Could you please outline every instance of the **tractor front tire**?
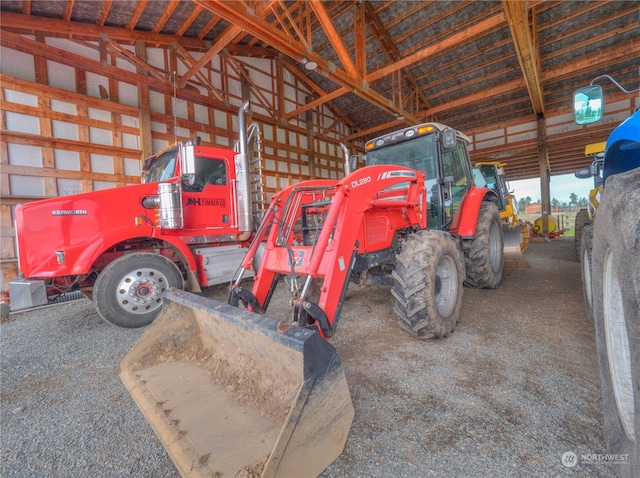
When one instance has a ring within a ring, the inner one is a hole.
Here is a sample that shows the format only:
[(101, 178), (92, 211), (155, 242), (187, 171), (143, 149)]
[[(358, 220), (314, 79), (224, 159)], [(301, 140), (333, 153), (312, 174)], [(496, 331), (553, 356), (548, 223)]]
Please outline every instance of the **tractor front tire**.
[(479, 210), (475, 237), (463, 240), (464, 259), (466, 272), (465, 285), (476, 288), (491, 289), (497, 288), (502, 279), (504, 268), (504, 242), (502, 226), (498, 209), (495, 204), (488, 202), (483, 202)]
[(581, 249), (581, 244), (582, 232), (585, 225), (589, 220), (589, 214), (587, 209), (583, 208), (578, 211), (575, 218), (574, 229), (574, 245), (576, 257), (576, 261), (580, 262), (582, 258)]
[(393, 273), (394, 285), (391, 292), (395, 299), (394, 310), (402, 327), (411, 334), (422, 339), (447, 337), (453, 330), (457, 322), (462, 304), (463, 282), (465, 273), (462, 255), (453, 238), (446, 232), (434, 230), (423, 230), (408, 236), (396, 258), (396, 266)]
[(161, 313), (163, 292), (173, 287), (184, 289), (184, 280), (182, 274), (176, 264), (160, 254), (150, 253), (131, 253), (122, 256), (110, 263), (102, 270), (93, 287), (93, 299), (96, 310), (102, 319), (111, 324), (126, 328), (138, 328), (149, 324)]
[(592, 259), (593, 308), (603, 396), (604, 418), (604, 431), (608, 454), (624, 455), (626, 459), (616, 465), (618, 477), (636, 477), (640, 468), (640, 190), (640, 167), (628, 172), (616, 174), (607, 178), (604, 191), (594, 223)]

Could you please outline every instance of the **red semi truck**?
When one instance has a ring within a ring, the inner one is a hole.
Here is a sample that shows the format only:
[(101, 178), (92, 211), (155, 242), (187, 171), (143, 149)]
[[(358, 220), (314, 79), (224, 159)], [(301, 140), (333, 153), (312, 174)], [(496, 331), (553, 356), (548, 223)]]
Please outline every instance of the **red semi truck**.
[(179, 144), (145, 160), (142, 184), (38, 201), (18, 206), (15, 215), (20, 277), (10, 283), (11, 310), (17, 310), (45, 304), (53, 298), (73, 292), (91, 297), (100, 316), (110, 323), (125, 327), (137, 327), (149, 324), (160, 312), (163, 290), (173, 287), (199, 292), (200, 287), (229, 282), (245, 254), (253, 233), (253, 225), (259, 223), (260, 209), (266, 201), (261, 195), (259, 167), (255, 168), (248, 152), (251, 141), (252, 157), (259, 155), (260, 134), (255, 123), (246, 128), (246, 102), (239, 111), (239, 151), (199, 145), (199, 140)]

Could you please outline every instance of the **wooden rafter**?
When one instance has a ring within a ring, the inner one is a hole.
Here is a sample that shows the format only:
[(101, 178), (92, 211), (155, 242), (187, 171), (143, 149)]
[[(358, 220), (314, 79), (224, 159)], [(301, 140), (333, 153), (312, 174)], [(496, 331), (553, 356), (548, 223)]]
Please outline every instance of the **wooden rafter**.
[(65, 10), (62, 17), (64, 21), (70, 21), (71, 19), (72, 14), (74, 5), (74, 0), (67, 0), (65, 4)]
[(279, 0), (270, 7), (271, 11), (278, 20), (284, 31), (295, 32), (294, 38), (309, 47), (310, 45), (303, 32), (299, 27), (298, 22), (296, 22), (292, 16), (290, 11), (282, 0)]
[(196, 20), (203, 10), (201, 6), (196, 6), (190, 14), (183, 24), (176, 33), (177, 36), (183, 36), (184, 34), (189, 28), (195, 20)]
[(179, 3), (178, 1), (171, 1), (165, 10), (156, 24), (153, 29), (154, 32), (157, 33), (161, 32), (164, 26), (171, 16), (177, 7), (178, 7)]
[(105, 0), (103, 3), (97, 22), (98, 25), (103, 26), (105, 23), (110, 11), (113, 0)]
[[(402, 57), (393, 40), (390, 36), (387, 30), (380, 20), (376, 12), (370, 3), (365, 4), (367, 17), (367, 21), (371, 29), (375, 32), (375, 36), (384, 50), (393, 62), (399, 61)], [(414, 76), (409, 69), (406, 67), (402, 69), (404, 79), (413, 93), (417, 97), (419, 108), (428, 108), (429, 104), (422, 90), (419, 86)]]
[[(201, 68), (194, 76), (201, 82), (214, 97), (221, 101), (225, 101), (225, 95), (214, 86), (205, 75)], [(176, 43), (175, 46), (177, 52), (185, 65), (192, 68), (196, 61), (191, 54), (178, 43)]]
[(140, 0), (137, 5), (130, 19), (125, 28), (132, 30), (134, 29), (146, 6), (149, 0)]
[[(231, 25), (227, 27), (212, 46), (178, 81), (178, 86), (183, 87), (189, 79), (216, 55), (220, 53), (232, 40), (242, 32), (242, 29), (230, 21)], [(260, 15), (264, 14), (275, 0), (273, 0), (266, 2), (262, 2), (258, 9)], [(206, 8), (206, 5), (198, 5), (198, 6)]]
[(304, 57), (314, 61), (318, 64), (317, 72), (349, 91), (359, 96), (378, 108), (390, 113), (403, 116), (410, 122), (416, 123), (417, 119), (387, 98), (369, 88), (361, 79), (354, 77), (319, 55), (313, 52), (308, 52), (304, 44), (289, 37), (286, 33), (267, 22), (243, 2), (239, 1), (232, 1), (220, 2), (208, 0), (194, 0), (199, 4), (213, 13), (225, 18), (229, 23), (236, 25), (242, 25), (242, 29), (252, 35), (258, 37), (284, 54), (290, 57), (296, 62), (300, 62)]
[[(344, 68), (349, 75), (355, 79), (361, 78), (358, 71), (340, 37), (334, 26), (328, 13), (321, 2), (309, 2), (315, 14), (330, 42), (337, 54)], [(357, 24), (355, 28), (359, 28)]]
[(540, 79), (538, 56), (533, 41), (532, 33), (530, 29), (528, 3), (516, 0), (503, 0), (503, 4), (505, 15), (507, 19), (520, 65), (527, 87), (535, 114), (544, 116), (545, 110), (543, 94)]
[(2, 12), (0, 19), (2, 27), (25, 32), (43, 32), (50, 35), (81, 39), (85, 38), (96, 40), (105, 34), (112, 39), (124, 43), (133, 44), (137, 41), (142, 41), (148, 44), (164, 46), (168, 46), (179, 40), (185, 48), (202, 51), (206, 49), (206, 43), (202, 40), (183, 37), (178, 40), (176, 36), (114, 27), (72, 22), (67, 22), (57, 19), (38, 17), (38, 21), (34, 22), (32, 17), (25, 15), (8, 12)]

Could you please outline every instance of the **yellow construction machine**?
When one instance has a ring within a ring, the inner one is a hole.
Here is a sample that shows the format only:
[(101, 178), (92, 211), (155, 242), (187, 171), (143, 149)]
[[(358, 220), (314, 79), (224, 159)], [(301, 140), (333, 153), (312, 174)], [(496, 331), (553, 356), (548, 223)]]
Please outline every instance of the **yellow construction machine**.
[(494, 162), (477, 162), (476, 166), (487, 186), (495, 191), (498, 197), (497, 204), (501, 217), (504, 239), (504, 263), (506, 268), (526, 268), (530, 267), (523, 255), (529, 245), (529, 224), (518, 218), (518, 210), (515, 195), (510, 192), (504, 170), (506, 164), (495, 160)]
[(585, 156), (592, 156), (592, 163), (576, 171), (575, 176), (581, 179), (585, 179), (593, 177), (594, 182), (594, 186), (590, 191), (588, 208), (580, 209), (576, 215), (575, 222), (575, 248), (576, 258), (580, 263), (581, 259), (581, 242), (582, 234), (585, 224), (590, 224), (594, 219), (598, 209), (599, 203), (603, 188), (603, 184), (601, 172), (606, 142), (588, 144), (585, 148)]

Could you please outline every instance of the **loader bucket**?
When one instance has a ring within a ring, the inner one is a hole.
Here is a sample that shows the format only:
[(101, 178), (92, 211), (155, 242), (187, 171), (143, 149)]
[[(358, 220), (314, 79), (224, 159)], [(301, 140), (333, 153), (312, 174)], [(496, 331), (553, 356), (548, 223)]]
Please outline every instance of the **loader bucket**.
[(529, 229), (527, 224), (509, 224), (503, 223), (504, 251), (504, 262), (505, 268), (515, 269), (518, 268), (529, 268), (530, 266), (523, 254), (528, 247), (529, 237)]
[(288, 327), (271, 318), (172, 288), (164, 294), (163, 311), (121, 363), (121, 379), (158, 436), (183, 477), (230, 477), (317, 476), (342, 453), (349, 431), (354, 412), (345, 377), (336, 350), (316, 332), (300, 327)]

